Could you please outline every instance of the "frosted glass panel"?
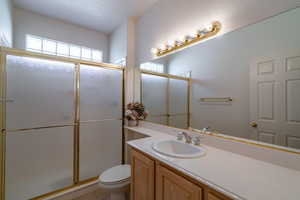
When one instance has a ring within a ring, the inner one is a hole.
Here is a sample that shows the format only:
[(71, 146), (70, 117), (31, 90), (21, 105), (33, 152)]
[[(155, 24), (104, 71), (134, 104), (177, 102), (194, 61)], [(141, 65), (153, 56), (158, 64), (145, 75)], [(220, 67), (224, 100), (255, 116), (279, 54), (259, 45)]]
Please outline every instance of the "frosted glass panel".
[[(166, 114), (167, 112), (167, 78), (150, 75), (142, 74), (142, 101), (146, 108), (149, 112), (150, 116), (153, 115), (157, 115)], [(150, 122), (149, 118), (148, 119)]]
[(80, 179), (82, 180), (100, 175), (104, 170), (119, 164), (121, 164), (122, 154), (122, 122), (118, 120), (110, 120), (108, 121), (100, 122), (82, 123), (80, 129)]
[(187, 108), (188, 82), (183, 80), (170, 79), (169, 82), (170, 89), (169, 91), (170, 97), (169, 110), (170, 114), (178, 114), (187, 113)]
[(117, 70), (113, 70), (95, 67), (85, 65), (81, 65), (80, 70), (80, 104), (81, 108), (80, 113), (80, 117), (81, 121), (93, 120), (112, 119), (120, 119), (122, 116), (122, 71)]
[(148, 116), (148, 118), (146, 120), (151, 122), (160, 124), (165, 125), (167, 125), (168, 121), (167, 123), (167, 117), (165, 116)]
[(73, 123), (74, 103), (74, 65), (65, 63), (32, 58), (13, 56), (8, 55), (7, 58), (7, 98), (13, 101), (7, 102), (7, 130), (16, 129), (37, 127)]
[(175, 116), (170, 116), (169, 121), (169, 125), (175, 127), (180, 128), (184, 128), (184, 129), (188, 128), (187, 121), (187, 115), (177, 115)]
[(7, 133), (6, 158), (6, 200), (12, 200), (27, 199), (71, 185), (72, 185), (73, 167), (73, 127), (60, 128), (44, 129), (11, 133)]

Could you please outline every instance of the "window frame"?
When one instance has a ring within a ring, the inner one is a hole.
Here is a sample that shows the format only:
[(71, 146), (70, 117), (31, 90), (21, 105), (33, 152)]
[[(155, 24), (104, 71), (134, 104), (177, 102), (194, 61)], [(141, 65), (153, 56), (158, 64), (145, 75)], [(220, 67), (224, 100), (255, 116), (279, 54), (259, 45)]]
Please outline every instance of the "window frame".
[(159, 73), (163, 73), (165, 72), (165, 68), (164, 64), (159, 63), (147, 62), (146, 63), (142, 63), (140, 66), (140, 69), (143, 70), (155, 72)]
[[(64, 57), (80, 59), (89, 61), (98, 62), (103, 62), (103, 51), (99, 49), (96, 49), (84, 46), (74, 44), (65, 42), (42, 37), (30, 34), (26, 34), (25, 39), (25, 49), (28, 51), (36, 52), (50, 55), (54, 55)], [(32, 38), (41, 40), (41, 45), (40, 49), (29, 48), (30, 45), (28, 40)], [(50, 52), (45, 50), (44, 43), (48, 41), (55, 42), (55, 52)], [(68, 54), (63, 54), (58, 52), (58, 45), (60, 44), (64, 44), (67, 46), (68, 50)], [(79, 48), (80, 52), (79, 56), (80, 57), (71, 55), (71, 48), (72, 46), (77, 47)], [(88, 58), (84, 57), (82, 53), (83, 49), (87, 49), (91, 51), (91, 53), (90, 58)], [(93, 52), (97, 52), (99, 53), (99, 57), (96, 59), (93, 58)]]

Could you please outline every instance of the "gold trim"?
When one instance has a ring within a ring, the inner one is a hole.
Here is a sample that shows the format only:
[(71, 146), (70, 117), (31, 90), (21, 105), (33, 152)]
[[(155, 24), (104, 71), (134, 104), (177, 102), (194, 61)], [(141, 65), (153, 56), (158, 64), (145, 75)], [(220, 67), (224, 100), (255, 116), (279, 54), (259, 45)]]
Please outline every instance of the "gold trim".
[(95, 123), (99, 122), (112, 121), (118, 121), (123, 119), (121, 118), (112, 118), (110, 119), (95, 120), (92, 120), (80, 121), (80, 123)]
[(39, 53), (22, 50), (18, 49), (3, 47), (1, 47), (2, 52), (5, 53), (12, 55), (21, 56), (38, 58), (56, 61), (66, 62), (74, 64), (75, 63), (92, 66), (97, 67), (105, 68), (110, 69), (123, 70), (124, 68), (125, 67), (117, 65), (106, 63), (102, 63), (98, 62), (88, 61), (72, 58), (63, 57), (54, 55), (50, 55)]
[(188, 87), (187, 91), (188, 89), (187, 105), (187, 111), (188, 115), (187, 122), (187, 128), (191, 127), (191, 107), (192, 91), (192, 82), (191, 71), (189, 75), (190, 76), (188, 82)]
[(53, 191), (36, 197), (29, 199), (32, 200), (42, 200), (58, 194), (75, 188), (92, 182), (96, 182), (98, 178), (98, 176), (97, 176), (95, 177), (94, 177), (81, 181), (74, 185), (68, 186), (64, 188)]
[(126, 105), (125, 98), (125, 93), (126, 95), (125, 86), (125, 82), (126, 76), (125, 69), (123, 69), (122, 74), (122, 164), (125, 164), (125, 148), (126, 138), (124, 126), (125, 126), (125, 103)]
[(12, 133), (25, 131), (32, 130), (46, 129), (51, 128), (56, 128), (67, 127), (74, 126), (77, 124), (64, 124), (60, 125), (56, 125), (46, 126), (41, 127), (27, 128), (16, 129), (12, 129), (4, 130), (8, 133), (6, 134), (10, 134)]
[(73, 154), (74, 158), (73, 159), (73, 183), (76, 184), (79, 182), (79, 176), (80, 171), (79, 167), (80, 163), (79, 159), (80, 155), (80, 108), (80, 64), (78, 63), (77, 62), (75, 66), (74, 81), (74, 94), (75, 92), (74, 101), (75, 110), (74, 117), (74, 124), (76, 124), (74, 127)]
[(0, 152), (0, 200), (4, 200), (5, 198), (5, 171), (6, 151), (6, 134), (5, 130), (6, 124), (5, 120), (6, 110), (6, 57), (5, 53), (2, 52), (2, 49), (0, 49), (1, 54), (0, 57), (0, 98), (5, 101), (0, 101)]
[[(251, 145), (263, 148), (275, 150), (281, 151), (289, 153), (297, 154), (300, 155), (300, 152), (295, 151), (286, 149), (283, 147), (278, 147), (265, 144), (261, 144), (255, 141), (251, 142), (252, 141), (247, 141), (247, 139), (239, 139), (233, 138), (229, 136), (220, 135), (215, 133), (210, 133), (205, 135), (212, 136), (223, 139), (235, 142)], [(203, 134), (200, 130), (191, 128), (192, 129), (188, 129), (190, 130), (199, 133)]]
[(178, 44), (171, 48), (166, 50), (162, 50), (158, 49), (158, 51), (156, 54), (157, 57), (159, 57), (170, 53), (186, 47), (204, 40), (205, 39), (209, 38), (216, 35), (221, 29), (221, 23), (217, 21), (216, 21), (212, 23), (212, 30), (209, 32), (202, 35), (203, 34), (198, 34), (197, 37), (191, 40), (187, 40), (182, 43), (183, 44)]
[(144, 74), (152, 75), (168, 78), (181, 80), (185, 80), (187, 81), (190, 79), (185, 77), (173, 75), (165, 73), (154, 72), (152, 71), (142, 70), (141, 68), (141, 75)]
[(167, 79), (167, 83), (166, 94), (167, 94), (166, 101), (166, 105), (167, 119), (166, 117), (167, 121), (167, 125), (170, 125), (170, 94), (171, 96), (170, 91), (170, 78)]

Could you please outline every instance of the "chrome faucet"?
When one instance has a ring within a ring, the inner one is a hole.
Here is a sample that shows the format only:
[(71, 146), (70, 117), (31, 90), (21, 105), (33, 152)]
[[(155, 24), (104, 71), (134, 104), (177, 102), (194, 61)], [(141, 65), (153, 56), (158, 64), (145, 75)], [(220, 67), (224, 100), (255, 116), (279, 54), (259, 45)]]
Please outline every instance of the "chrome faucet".
[(185, 138), (185, 142), (189, 144), (193, 143), (192, 142), (192, 137), (187, 134), (186, 132), (182, 132), (182, 134)]
[(209, 125), (208, 127), (202, 129), (202, 133), (205, 134), (206, 134), (206, 132), (210, 129)]

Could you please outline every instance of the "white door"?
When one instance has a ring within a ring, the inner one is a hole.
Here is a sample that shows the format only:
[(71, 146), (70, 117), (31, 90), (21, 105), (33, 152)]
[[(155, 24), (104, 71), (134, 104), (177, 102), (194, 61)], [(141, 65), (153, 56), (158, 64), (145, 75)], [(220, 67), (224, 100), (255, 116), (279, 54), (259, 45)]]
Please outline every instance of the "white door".
[(250, 67), (250, 121), (249, 125), (252, 126), (253, 133), (251, 138), (260, 141), (280, 145), (296, 148), (300, 148), (300, 51), (296, 52), (296, 51), (273, 56), (256, 59)]

